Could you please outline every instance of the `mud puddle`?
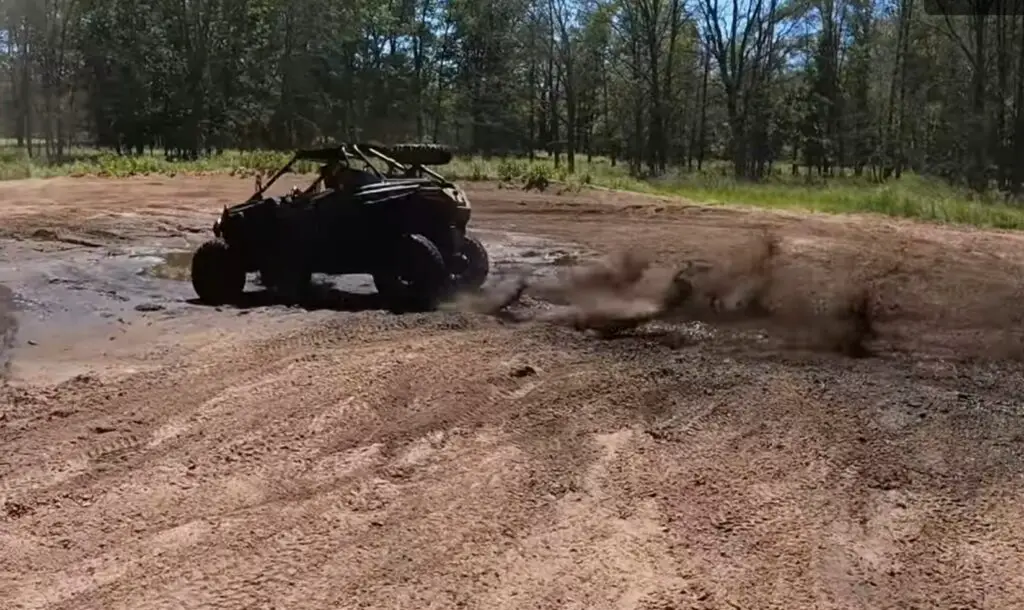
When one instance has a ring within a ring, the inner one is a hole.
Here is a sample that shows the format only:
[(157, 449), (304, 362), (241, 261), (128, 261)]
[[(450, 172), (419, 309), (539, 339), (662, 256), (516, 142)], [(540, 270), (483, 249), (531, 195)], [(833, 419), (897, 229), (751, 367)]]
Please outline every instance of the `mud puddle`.
[(15, 242), (1, 244), (6, 262), (0, 264), (0, 284), (9, 296), (10, 315), (16, 319), (17, 338), (13, 343), (20, 345), (65, 328), (81, 329), (118, 323), (146, 312), (170, 309), (176, 304), (181, 308), (191, 296), (188, 284), (147, 277), (146, 271), (163, 260), (154, 253), (125, 251), (98, 252), (94, 249), (57, 252), (38, 252)]
[[(587, 256), (596, 253), (589, 253), (576, 246), (569, 246), (534, 236), (505, 232), (474, 231), (483, 240), (490, 256), (491, 272), (486, 285), (493, 285), (511, 277), (517, 277), (525, 273), (532, 273), (543, 276), (553, 274), (558, 267), (574, 265)], [(143, 271), (144, 275), (161, 280), (189, 281), (191, 263), (194, 252), (193, 250), (154, 252), (149, 260), (154, 263)], [(340, 289), (360, 292), (374, 289), (372, 278), (369, 274), (355, 274), (338, 277), (333, 277), (315, 274), (314, 278), (317, 282), (330, 284)]]
[[(0, 368), (9, 359), (12, 349), (52, 340), (64, 331), (104, 332), (147, 316), (175, 317), (210, 309), (196, 303), (189, 272), (193, 248), (182, 248), (183, 244), (138, 245), (119, 249), (83, 248), (44, 253), (21, 242), (2, 240), (0, 270)], [(535, 276), (555, 273), (560, 266), (588, 254), (580, 248), (522, 234), (476, 231), (488, 250), (492, 268), (488, 286), (528, 273)], [(318, 276), (314, 279), (332, 291), (334, 300), (325, 299), (320, 308), (346, 310), (379, 308), (368, 298), (375, 294), (372, 278), (366, 274), (335, 277)], [(250, 276), (246, 291), (255, 294), (263, 293), (254, 276)], [(251, 306), (274, 306), (271, 302), (260, 302), (257, 298)]]
[(194, 251), (193, 249), (188, 251), (172, 251), (161, 254), (157, 257), (160, 261), (144, 270), (143, 273), (153, 278), (179, 281), (190, 281), (190, 269)]
[(561, 243), (556, 241), (530, 235), (511, 232), (476, 231), (473, 233), (483, 241), (490, 257), (491, 273), (485, 286), (492, 286), (509, 279), (521, 277), (525, 273), (538, 277), (554, 277), (560, 268), (574, 265), (597, 254), (578, 245)]

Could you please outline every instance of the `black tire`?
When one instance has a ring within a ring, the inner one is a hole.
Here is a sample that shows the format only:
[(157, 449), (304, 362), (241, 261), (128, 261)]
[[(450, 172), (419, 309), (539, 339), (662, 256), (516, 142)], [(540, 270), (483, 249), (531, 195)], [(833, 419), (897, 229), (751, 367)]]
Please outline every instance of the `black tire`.
[(455, 275), (456, 284), (459, 289), (472, 290), (477, 290), (483, 285), (489, 275), (489, 256), (483, 244), (479, 239), (466, 235), (464, 239), (458, 256), (460, 268)]
[(436, 309), (444, 298), (449, 294), (451, 286), (451, 278), (442, 255), (437, 247), (425, 236), (417, 234), (405, 235), (398, 240), (387, 254), (387, 263), (385, 267), (373, 273), (374, 282), (379, 294), (397, 311), (430, 311)]
[(191, 279), (193, 287), (202, 302), (212, 305), (219, 305), (237, 303), (243, 293), (246, 279), (245, 269), (227, 243), (220, 239), (204, 242), (194, 253), (191, 263)]
[(454, 157), (452, 151), (443, 145), (431, 144), (397, 144), (380, 150), (400, 163), (407, 165), (430, 165), (437, 166), (450, 164)]

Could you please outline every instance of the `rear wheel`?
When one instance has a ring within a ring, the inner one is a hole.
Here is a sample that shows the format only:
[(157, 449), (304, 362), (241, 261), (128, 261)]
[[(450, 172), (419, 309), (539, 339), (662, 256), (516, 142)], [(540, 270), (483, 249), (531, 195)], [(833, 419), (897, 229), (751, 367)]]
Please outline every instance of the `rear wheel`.
[(191, 278), (192, 284), (200, 300), (210, 305), (219, 305), (237, 302), (243, 293), (246, 277), (244, 268), (237, 256), (223, 240), (217, 239), (205, 242), (194, 253), (191, 263)]
[(429, 311), (437, 308), (448, 293), (451, 286), (450, 276), (443, 257), (438, 248), (424, 235), (412, 234), (401, 237), (386, 256), (386, 264), (373, 274), (374, 282), (379, 294), (390, 303), (393, 309), (407, 311)]
[(461, 289), (475, 290), (480, 288), (487, 279), (489, 272), (489, 256), (482, 242), (478, 239), (467, 235), (462, 239), (462, 246), (457, 256), (457, 264), (459, 268), (455, 274), (457, 286)]

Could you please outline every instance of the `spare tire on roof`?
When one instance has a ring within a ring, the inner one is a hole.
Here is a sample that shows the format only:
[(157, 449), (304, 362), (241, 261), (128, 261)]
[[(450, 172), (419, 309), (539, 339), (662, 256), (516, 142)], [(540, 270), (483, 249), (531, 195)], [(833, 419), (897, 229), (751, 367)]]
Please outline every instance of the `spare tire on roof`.
[(454, 156), (451, 150), (445, 146), (437, 144), (416, 143), (393, 145), (379, 149), (385, 154), (391, 157), (400, 163), (407, 165), (447, 165), (452, 161)]

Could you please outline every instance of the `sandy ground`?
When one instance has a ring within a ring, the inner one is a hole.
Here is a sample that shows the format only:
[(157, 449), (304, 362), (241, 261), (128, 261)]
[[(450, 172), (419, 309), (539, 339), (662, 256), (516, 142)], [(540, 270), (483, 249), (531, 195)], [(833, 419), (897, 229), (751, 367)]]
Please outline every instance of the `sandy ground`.
[[(0, 398), (0, 608), (134, 609), (177, 608), (577, 608), (581, 609), (1024, 608), (1024, 428), (1020, 291), (1024, 241), (1018, 234), (953, 229), (873, 218), (806, 216), (690, 206), (655, 198), (599, 192), (539, 194), (470, 184), (475, 224), (498, 260), (498, 275), (524, 267), (539, 273), (585, 251), (612, 252), (641, 244), (665, 264), (697, 259), (727, 266), (742, 258), (766, 230), (780, 240), (767, 318), (660, 321), (613, 339), (539, 321), (518, 323), (466, 310), (399, 316), (357, 305), (306, 310), (265, 304), (241, 310), (193, 305), (189, 283), (140, 273), (161, 252), (187, 249), (203, 238), (220, 206), (249, 195), (249, 180), (211, 177), (114, 181), (90, 179), (27, 180), (0, 184), (0, 333), (8, 362)], [(852, 288), (868, 286), (878, 333), (868, 357), (851, 358), (809, 340), (819, 315)]]

